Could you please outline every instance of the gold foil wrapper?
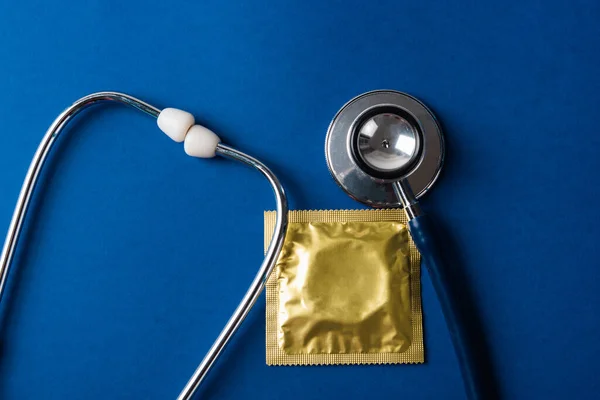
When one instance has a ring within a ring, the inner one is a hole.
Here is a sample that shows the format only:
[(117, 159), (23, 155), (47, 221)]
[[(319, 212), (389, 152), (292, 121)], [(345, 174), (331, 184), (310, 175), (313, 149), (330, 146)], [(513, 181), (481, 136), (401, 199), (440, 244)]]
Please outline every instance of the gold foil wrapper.
[[(380, 210), (340, 210), (290, 211), (287, 236), (275, 270), (267, 282), (266, 329), (267, 353), (267, 365), (371, 364), (390, 363), (419, 363), (424, 361), (420, 283), (420, 257), (406, 229), (406, 218), (402, 210), (384, 209)], [(269, 245), (275, 222), (275, 213), (268, 210), (265, 214), (265, 249)]]

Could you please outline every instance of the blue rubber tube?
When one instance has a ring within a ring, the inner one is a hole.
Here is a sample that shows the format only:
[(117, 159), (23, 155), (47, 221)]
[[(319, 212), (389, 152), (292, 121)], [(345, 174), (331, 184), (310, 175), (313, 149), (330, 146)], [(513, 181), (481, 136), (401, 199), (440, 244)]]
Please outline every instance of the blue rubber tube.
[(484, 391), (482, 386), (481, 371), (476, 361), (475, 349), (469, 338), (467, 330), (467, 316), (459, 310), (458, 293), (454, 293), (452, 275), (443, 261), (439, 247), (436, 243), (430, 220), (426, 215), (421, 215), (409, 221), (409, 229), (414, 242), (421, 255), (423, 263), (429, 273), (434, 288), (437, 294), (449, 331), (464, 381), (466, 393), (469, 400), (479, 400), (484, 398)]

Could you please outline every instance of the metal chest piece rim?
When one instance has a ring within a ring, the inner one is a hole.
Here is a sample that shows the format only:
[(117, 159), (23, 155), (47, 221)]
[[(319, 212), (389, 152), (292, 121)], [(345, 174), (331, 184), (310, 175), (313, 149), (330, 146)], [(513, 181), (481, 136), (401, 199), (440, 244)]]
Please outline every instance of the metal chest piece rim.
[[(442, 130), (433, 113), (420, 101), (406, 93), (389, 90), (376, 90), (359, 95), (344, 105), (333, 118), (328, 130), (325, 145), (325, 154), (329, 170), (337, 184), (351, 197), (364, 204), (375, 208), (392, 207), (402, 207), (392, 187), (392, 183), (405, 178), (418, 199), (427, 192), (438, 178), (443, 164), (445, 150)], [(409, 123), (414, 132), (417, 149), (407, 162), (395, 172), (391, 171), (382, 172), (374, 170), (359, 153), (357, 144), (365, 123), (379, 115), (387, 115), (398, 116), (399, 120)]]

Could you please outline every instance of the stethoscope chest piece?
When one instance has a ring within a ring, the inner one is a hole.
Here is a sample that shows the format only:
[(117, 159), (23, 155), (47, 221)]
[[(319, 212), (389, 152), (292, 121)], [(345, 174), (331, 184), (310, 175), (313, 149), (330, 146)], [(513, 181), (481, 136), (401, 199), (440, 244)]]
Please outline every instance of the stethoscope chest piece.
[(394, 192), (392, 183), (401, 179), (407, 180), (417, 198), (427, 192), (439, 175), (444, 160), (444, 143), (441, 129), (434, 115), (423, 103), (411, 96), (401, 92), (386, 90), (377, 90), (360, 95), (346, 103), (333, 119), (328, 130), (325, 148), (328, 167), (338, 185), (357, 201), (373, 207), (395, 207), (402, 206)]

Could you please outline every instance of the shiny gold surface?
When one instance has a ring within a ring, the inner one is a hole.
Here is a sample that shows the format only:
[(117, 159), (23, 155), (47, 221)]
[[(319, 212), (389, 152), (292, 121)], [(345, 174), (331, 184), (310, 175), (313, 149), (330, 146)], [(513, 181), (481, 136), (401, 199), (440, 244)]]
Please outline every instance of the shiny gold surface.
[(373, 222), (291, 223), (288, 228), (287, 239), (277, 264), (279, 291), (279, 345), (285, 352), (290, 354), (313, 353), (399, 352), (409, 347), (411, 339), (408, 235), (404, 225), (397, 222)]
[[(400, 213), (389, 210), (292, 211), (286, 240), (275, 271), (267, 283), (267, 364), (315, 364), (423, 362), (418, 255), (412, 244)], [(265, 237), (269, 234), (269, 213), (265, 213)]]

